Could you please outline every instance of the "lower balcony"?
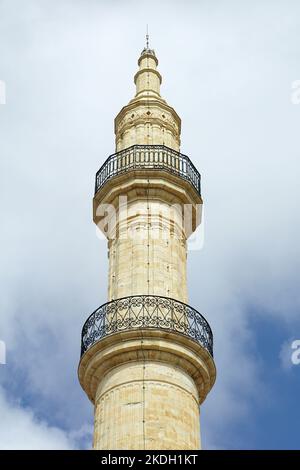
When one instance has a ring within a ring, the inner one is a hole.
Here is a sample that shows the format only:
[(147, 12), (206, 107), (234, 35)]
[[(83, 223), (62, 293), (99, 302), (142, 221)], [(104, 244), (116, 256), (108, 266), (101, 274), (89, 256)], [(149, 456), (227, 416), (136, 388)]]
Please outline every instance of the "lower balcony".
[(165, 297), (149, 295), (139, 295), (126, 297), (114, 300), (104, 304), (92, 313), (86, 321), (82, 329), (81, 348), (81, 356), (96, 343), (105, 337), (124, 331), (135, 330), (145, 330), (150, 329), (165, 330), (186, 336), (201, 345), (213, 358), (213, 335), (210, 326), (204, 317), (197, 311), (188, 305), (174, 299)]

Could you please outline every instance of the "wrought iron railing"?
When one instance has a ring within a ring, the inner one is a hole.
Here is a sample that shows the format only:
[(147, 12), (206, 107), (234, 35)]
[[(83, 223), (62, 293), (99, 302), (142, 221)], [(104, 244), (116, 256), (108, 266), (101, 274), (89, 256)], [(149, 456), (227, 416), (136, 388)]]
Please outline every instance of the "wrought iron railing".
[(174, 174), (186, 180), (201, 194), (201, 176), (191, 161), (188, 157), (170, 148), (163, 145), (134, 145), (109, 156), (108, 158), (96, 174), (95, 193), (111, 178), (118, 175), (131, 170), (145, 169), (156, 170), (163, 170)]
[(82, 330), (81, 355), (83, 355), (90, 347), (103, 338), (115, 333), (126, 330), (149, 329), (159, 329), (179, 333), (187, 336), (199, 343), (202, 346), (213, 356), (213, 335), (210, 326), (204, 317), (197, 311), (188, 305), (174, 299), (165, 297), (148, 295), (140, 295), (121, 298), (108, 302), (100, 307), (92, 313), (85, 323)]

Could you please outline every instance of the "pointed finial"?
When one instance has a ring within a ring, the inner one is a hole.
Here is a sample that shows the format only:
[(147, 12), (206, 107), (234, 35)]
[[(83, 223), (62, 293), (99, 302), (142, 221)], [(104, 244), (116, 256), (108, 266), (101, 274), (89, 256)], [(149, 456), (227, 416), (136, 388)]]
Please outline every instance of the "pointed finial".
[(155, 61), (156, 61), (156, 66), (158, 63), (158, 61), (155, 55), (155, 51), (154, 50), (149, 48), (149, 35), (148, 24), (146, 24), (146, 44), (142, 51), (139, 59), (138, 64), (140, 64), (140, 62), (139, 62), (143, 56), (147, 55), (149, 56), (153, 56)]
[(148, 27), (148, 23), (146, 26), (146, 48), (149, 49), (149, 38)]

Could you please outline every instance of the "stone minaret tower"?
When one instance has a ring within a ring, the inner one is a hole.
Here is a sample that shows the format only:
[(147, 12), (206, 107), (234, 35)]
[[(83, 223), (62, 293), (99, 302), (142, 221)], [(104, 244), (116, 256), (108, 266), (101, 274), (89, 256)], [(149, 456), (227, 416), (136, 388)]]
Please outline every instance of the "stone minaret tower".
[(180, 153), (181, 119), (160, 95), (161, 75), (157, 69), (158, 61), (154, 52), (147, 44), (138, 61), (139, 68), (134, 78), (136, 89), (135, 97), (119, 113), (115, 119), (116, 152), (108, 158), (97, 173), (93, 205), (94, 221), (108, 237), (109, 274), (108, 279), (108, 302), (101, 306), (86, 320), (82, 331), (81, 358), (79, 366), (79, 381), (94, 406), (94, 449), (117, 449), (200, 449), (200, 407), (214, 383), (216, 373), (213, 357), (211, 328), (203, 316), (188, 304), (186, 271), (187, 239), (200, 222), (201, 206), (200, 175), (188, 157)]

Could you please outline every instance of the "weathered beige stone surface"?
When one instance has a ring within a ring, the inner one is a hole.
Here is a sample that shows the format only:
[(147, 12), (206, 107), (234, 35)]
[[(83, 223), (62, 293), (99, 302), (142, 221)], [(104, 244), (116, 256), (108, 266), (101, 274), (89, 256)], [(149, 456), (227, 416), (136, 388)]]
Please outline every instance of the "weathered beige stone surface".
[(95, 410), (95, 424), (94, 447), (100, 449), (198, 449), (200, 445), (200, 428), (198, 398), (198, 393), (194, 383), (190, 376), (174, 366), (165, 363), (150, 361), (144, 361), (121, 365), (111, 370), (100, 383), (97, 392)]
[(198, 344), (186, 336), (162, 330), (150, 329), (119, 332), (100, 341), (84, 354), (79, 365), (79, 380), (90, 399), (95, 405), (95, 423), (94, 448), (99, 449), (200, 449), (200, 411), (199, 406), (205, 399), (214, 383), (216, 372), (213, 360), (207, 351)]
[[(147, 170), (125, 174), (108, 182), (96, 195), (94, 199), (94, 220), (100, 228), (111, 226), (110, 230), (106, 234), (109, 239), (108, 246), (109, 265), (108, 282), (108, 299), (111, 300), (130, 295), (138, 295), (143, 294), (167, 296), (188, 303), (186, 263), (187, 259), (187, 239), (201, 221), (202, 199), (189, 184), (184, 185), (180, 178), (167, 173), (163, 175), (159, 172), (155, 173)], [(111, 205), (116, 209), (112, 217), (105, 217), (105, 223), (98, 215), (98, 208), (103, 203)], [(120, 197), (126, 196), (126, 213), (120, 205)], [(190, 212), (190, 218), (184, 211)]]
[(133, 216), (126, 220), (126, 224), (119, 224), (119, 236), (115, 239), (111, 240), (109, 244), (109, 287), (108, 296), (109, 300), (115, 299), (126, 296), (144, 294), (171, 297), (187, 303), (186, 258), (186, 240), (180, 224), (174, 228), (176, 216), (174, 208), (172, 220), (168, 217), (169, 206), (161, 201), (139, 199), (129, 205)]

